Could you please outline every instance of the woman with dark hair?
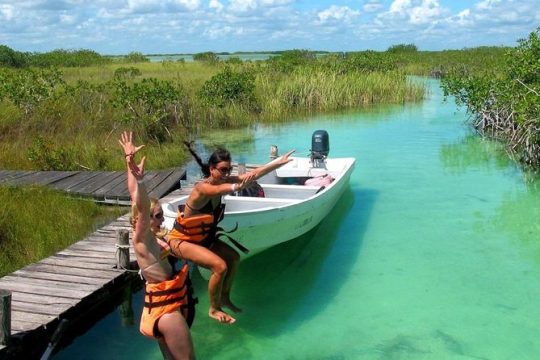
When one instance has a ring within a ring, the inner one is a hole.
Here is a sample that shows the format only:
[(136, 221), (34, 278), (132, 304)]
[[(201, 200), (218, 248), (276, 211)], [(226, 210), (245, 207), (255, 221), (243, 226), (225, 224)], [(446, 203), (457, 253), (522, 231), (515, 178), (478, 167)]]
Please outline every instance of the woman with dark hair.
[(238, 191), (251, 185), (252, 182), (292, 160), (288, 158), (294, 150), (264, 165), (244, 174), (236, 176), (231, 176), (232, 165), (230, 152), (223, 148), (216, 149), (205, 164), (192, 148), (190, 143), (185, 144), (199, 165), (204, 176), (194, 187), (186, 202), (184, 207), (180, 209), (172, 231), (168, 234), (168, 241), (172, 251), (179, 257), (189, 260), (210, 270), (211, 274), (208, 284), (208, 289), (210, 300), (209, 316), (223, 323), (233, 324), (236, 320), (221, 308), (226, 307), (237, 313), (242, 310), (234, 305), (230, 298), (231, 287), (237, 270), (240, 257), (238, 253), (230, 246), (216, 237), (217, 224), (223, 216), (224, 206), (221, 202), (221, 196)]

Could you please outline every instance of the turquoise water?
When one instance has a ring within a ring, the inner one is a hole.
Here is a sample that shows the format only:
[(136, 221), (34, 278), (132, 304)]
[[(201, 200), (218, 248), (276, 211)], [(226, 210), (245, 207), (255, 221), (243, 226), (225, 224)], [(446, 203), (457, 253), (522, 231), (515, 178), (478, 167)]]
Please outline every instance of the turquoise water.
[[(287, 124), (219, 134), (239, 160), (250, 162), (266, 162), (271, 143), (278, 145), (282, 152), (294, 147), (301, 153), (309, 149), (313, 130), (325, 129), (330, 133), (331, 156), (353, 156), (358, 159), (350, 186), (330, 216), (313, 232), (242, 262), (232, 297), (245, 309), (234, 326), (225, 326), (210, 320), (205, 314), (208, 304), (204, 281), (195, 273), (195, 283), (200, 303), (192, 331), (198, 359), (540, 359), (540, 280), (540, 183), (518, 169), (499, 147), (474, 135), (464, 123), (466, 116), (450, 102), (444, 103), (435, 81), (430, 81), (431, 96), (421, 104), (372, 109), (368, 111), (317, 117)], [(139, 335), (137, 326), (123, 327), (117, 310), (57, 355), (54, 359), (160, 359), (161, 355), (155, 342)], [(137, 317), (141, 307), (141, 296), (134, 294), (134, 307)]]

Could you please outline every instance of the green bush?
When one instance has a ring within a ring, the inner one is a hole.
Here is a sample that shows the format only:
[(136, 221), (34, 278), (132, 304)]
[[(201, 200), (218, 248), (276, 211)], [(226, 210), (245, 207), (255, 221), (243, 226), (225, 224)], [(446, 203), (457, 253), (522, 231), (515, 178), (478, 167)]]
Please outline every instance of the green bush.
[(205, 82), (199, 94), (200, 98), (205, 104), (218, 107), (223, 107), (227, 105), (243, 105), (249, 108), (255, 105), (255, 77), (250, 71), (234, 71), (227, 65), (221, 72), (213, 76), (212, 78)]
[(453, 95), (458, 104), (465, 105), (473, 115), (474, 125), (482, 133), (490, 135), (507, 142), (511, 153), (516, 153), (519, 160), (526, 164), (536, 168), (540, 167), (540, 135), (538, 129), (540, 122), (540, 28), (530, 34), (528, 38), (519, 40), (516, 48), (508, 50), (505, 57), (504, 67), (498, 67), (489, 71), (473, 69), (466, 67), (454, 69), (443, 79), (442, 85), (445, 95)]
[(14, 67), (18, 68), (26, 66), (28, 63), (28, 54), (22, 53), (14, 50), (4, 45), (0, 45), (0, 66)]
[(130, 126), (141, 130), (146, 139), (150, 139), (162, 142), (170, 140), (170, 135), (169, 127), (172, 125), (181, 125), (188, 126), (185, 114), (187, 110), (188, 103), (185, 90), (180, 84), (167, 80), (161, 80), (154, 78), (145, 78), (138, 82), (127, 82), (123, 76), (116, 76), (112, 83), (113, 88), (113, 92), (111, 100), (112, 105), (120, 111), (123, 121)]
[(9, 71), (5, 70), (0, 72), (0, 78), (3, 84), (0, 90), (0, 99), (6, 98), (22, 110), (26, 116), (32, 113), (38, 105), (45, 101), (53, 98), (56, 94), (57, 87), (64, 84), (63, 75), (58, 69), (31, 69)]
[(393, 53), (413, 53), (418, 51), (416, 45), (412, 44), (396, 44), (398, 45), (393, 45), (388, 48), (386, 52)]
[(280, 56), (276, 56), (271, 58), (267, 61), (271, 69), (275, 71), (286, 73), (290, 73), (296, 68), (302, 66), (307, 66), (315, 64), (316, 60), (317, 60), (316, 55), (314, 52), (307, 50), (297, 49), (282, 52)]
[(47, 140), (40, 136), (39, 136), (34, 139), (33, 144), (28, 151), (28, 158), (34, 165), (36, 169), (43, 171), (61, 170), (60, 171), (74, 170), (77, 168), (75, 163), (67, 150), (60, 146), (55, 146), (51, 141)]
[(106, 64), (111, 62), (111, 59), (103, 56), (92, 50), (80, 49), (82, 50), (70, 50), (58, 49), (50, 52), (42, 53), (35, 53), (30, 56), (29, 61), (29, 65), (39, 67), (85, 67), (95, 65)]
[(197, 53), (193, 55), (193, 60), (207, 63), (211, 64), (215, 64), (219, 62), (220, 61), (218, 55), (213, 52), (204, 52), (202, 53)]
[(131, 52), (123, 58), (123, 61), (127, 63), (139, 63), (150, 62), (150, 59), (140, 52)]

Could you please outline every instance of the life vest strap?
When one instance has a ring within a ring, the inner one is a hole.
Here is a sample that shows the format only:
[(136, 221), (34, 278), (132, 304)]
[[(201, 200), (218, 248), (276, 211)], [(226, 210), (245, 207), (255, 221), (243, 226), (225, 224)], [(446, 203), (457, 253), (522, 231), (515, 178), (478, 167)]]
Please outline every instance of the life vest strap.
[(149, 292), (145, 291), (145, 295), (150, 296), (161, 296), (173, 294), (183, 291), (186, 287), (186, 284), (184, 284), (179, 288), (174, 288), (165, 290), (155, 291), (151, 291)]
[[(211, 229), (215, 227), (215, 225), (213, 224), (202, 224), (189, 227), (181, 225), (176, 219), (172, 227), (176, 230), (186, 235), (199, 235), (207, 233), (209, 233)], [(186, 232), (194, 229), (201, 229), (201, 231), (197, 233)]]
[(219, 239), (223, 237), (227, 239), (237, 248), (241, 251), (246, 254), (249, 253), (249, 249), (245, 247), (235, 239), (229, 235), (227, 235), (233, 232), (235, 232), (238, 228), (238, 223), (236, 223), (234, 228), (228, 231), (226, 231), (221, 227), (217, 227), (216, 238)]
[(187, 295), (188, 294), (185, 294), (179, 297), (173, 298), (171, 298), (166, 300), (154, 302), (144, 302), (144, 307), (150, 309), (159, 307), (167, 305), (178, 302), (184, 299)]

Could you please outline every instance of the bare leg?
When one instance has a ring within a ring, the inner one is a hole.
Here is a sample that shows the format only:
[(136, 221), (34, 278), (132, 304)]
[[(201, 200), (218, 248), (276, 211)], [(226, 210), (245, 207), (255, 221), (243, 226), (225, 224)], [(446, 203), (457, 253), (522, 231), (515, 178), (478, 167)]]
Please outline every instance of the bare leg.
[(228, 270), (223, 281), (223, 284), (221, 294), (221, 305), (228, 308), (237, 313), (241, 312), (242, 309), (233, 304), (230, 298), (230, 294), (234, 278), (238, 269), (240, 258), (239, 254), (232, 248), (227, 244), (223, 242), (218, 240), (213, 245), (210, 250), (214, 252), (219, 256), (224, 259), (227, 265)]
[(170, 243), (176, 253), (181, 253), (184, 258), (204, 267), (210, 269), (212, 273), (208, 283), (208, 290), (210, 302), (209, 316), (220, 322), (233, 324), (236, 320), (221, 309), (221, 296), (223, 281), (227, 273), (227, 263), (220, 257), (213, 252), (201, 246), (187, 242), (181, 242), (177, 245), (173, 240)]
[(195, 359), (195, 355), (191, 336), (186, 322), (180, 312), (176, 311), (164, 315), (160, 318), (157, 325), (158, 329), (163, 336), (163, 339), (160, 339), (160, 347), (167, 359), (182, 360), (190, 360)]

